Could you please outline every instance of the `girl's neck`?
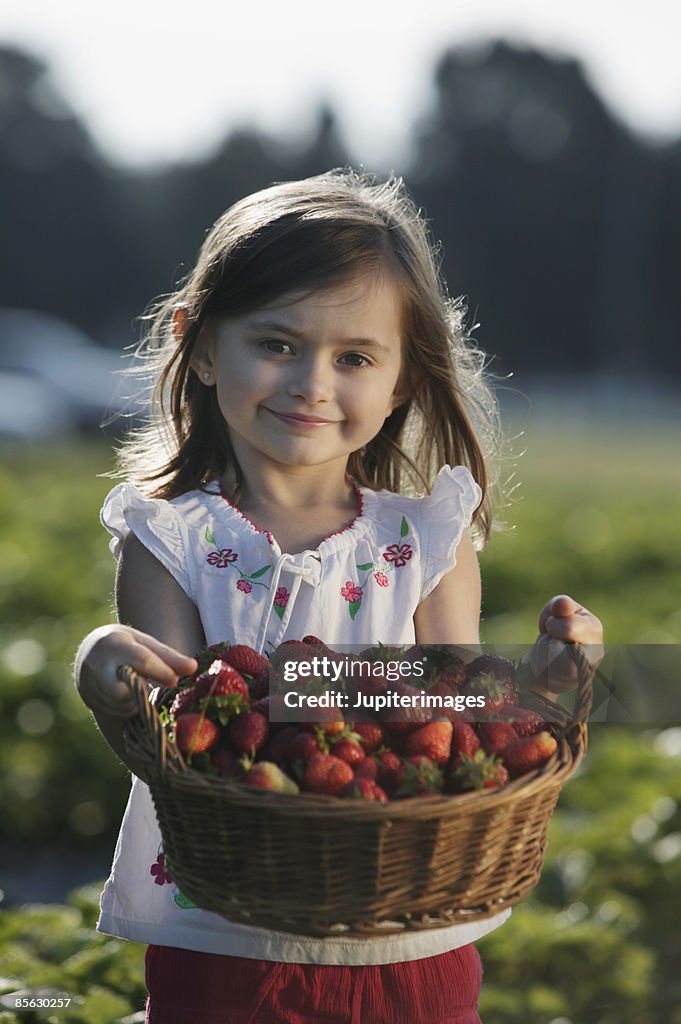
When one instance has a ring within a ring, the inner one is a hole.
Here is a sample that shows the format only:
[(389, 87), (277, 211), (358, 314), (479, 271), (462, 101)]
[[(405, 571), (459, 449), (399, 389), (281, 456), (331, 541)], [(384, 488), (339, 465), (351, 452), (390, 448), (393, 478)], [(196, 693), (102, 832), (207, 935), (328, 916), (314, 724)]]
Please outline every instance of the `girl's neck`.
[[(245, 513), (295, 513), (303, 510), (309, 514), (314, 509), (336, 509), (341, 513), (355, 509), (357, 501), (352, 480), (343, 465), (330, 470), (326, 467), (296, 467), (279, 474), (265, 474), (256, 467), (251, 467), (242, 474), (238, 489), (238, 499), (235, 503)], [(223, 476), (221, 483), (223, 492), (230, 500), (237, 490), (237, 475), (231, 470)]]

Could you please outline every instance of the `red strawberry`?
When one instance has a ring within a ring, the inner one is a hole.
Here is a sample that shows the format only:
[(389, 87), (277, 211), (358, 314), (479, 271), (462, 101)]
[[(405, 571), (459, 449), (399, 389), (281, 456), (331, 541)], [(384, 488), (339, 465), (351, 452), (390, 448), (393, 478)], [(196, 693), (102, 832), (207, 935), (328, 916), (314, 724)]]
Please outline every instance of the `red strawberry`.
[(461, 755), (461, 762), (450, 774), (450, 783), (456, 791), (476, 790), (501, 787), (509, 781), (509, 773), (499, 758), (487, 754), (480, 748), (471, 758), (465, 754)]
[[(317, 708), (312, 710), (318, 714), (320, 720), (301, 722), (300, 729), (315, 730), (320, 729), (329, 736), (337, 735), (346, 729), (346, 723), (340, 710), (325, 708)], [(334, 717), (330, 719), (328, 717), (331, 713)]]
[(302, 643), (313, 646), (325, 646), (323, 641), (314, 635), (310, 634), (303, 637)]
[(436, 678), (442, 674), (446, 675), (448, 684), (454, 686), (457, 691), (463, 686), (467, 677), (467, 670), (466, 665), (460, 657), (448, 645), (430, 645), (427, 649), (427, 660)]
[(480, 709), (486, 717), (500, 713), (509, 707), (517, 704), (519, 693), (512, 680), (503, 678), (492, 673), (482, 673), (471, 677), (465, 688), (467, 695), (484, 696), (485, 700), (484, 710)]
[(328, 752), (328, 745), (324, 751), (320, 745), (319, 738), (312, 733), (306, 731), (304, 732), (298, 732), (291, 739), (287, 746), (285, 753), (286, 760), (290, 763), (297, 761), (306, 761), (315, 754), (323, 752)]
[(376, 781), (378, 773), (378, 764), (372, 756), (368, 756), (352, 767), (356, 779), (364, 778)]
[(502, 721), (488, 721), (480, 723), (478, 730), (485, 751), (489, 754), (499, 754), (509, 744), (519, 737), (513, 727), (509, 723)]
[(200, 674), (206, 671), (215, 660), (221, 658), (224, 653), (231, 646), (229, 642), (221, 642), (202, 649), (196, 657), (198, 665), (198, 673)]
[(356, 777), (351, 780), (340, 790), (338, 795), (342, 797), (365, 801), (386, 803), (388, 799), (386, 792), (374, 781), (367, 778), (360, 778)]
[(248, 646), (240, 644), (236, 644), (227, 649), (222, 656), (222, 659), (232, 666), (242, 675), (246, 675), (256, 678), (260, 672), (269, 670), (269, 662), (265, 657)]
[(170, 710), (177, 717), (186, 713), (194, 709), (198, 706), (198, 699), (195, 686), (191, 686), (178, 692), (173, 701)]
[(377, 765), (377, 774), (376, 779), (379, 785), (389, 793), (395, 790), (398, 783), (401, 766), (401, 761), (397, 754), (392, 751), (385, 751), (374, 755)]
[(462, 762), (462, 755), (466, 755), (471, 758), (480, 747), (480, 739), (473, 727), (469, 723), (463, 722), (455, 722), (453, 725), (452, 748), (452, 763), (455, 767)]
[(515, 674), (515, 667), (511, 661), (501, 655), (491, 654), (483, 654), (467, 665), (467, 678), (469, 681), (482, 674), (490, 674), (503, 681), (513, 685)]
[(286, 707), (284, 694), (272, 694), (257, 700), (251, 707), (251, 711), (256, 711), (268, 719), (269, 724), (272, 731), (279, 729), (291, 724), (291, 709)]
[(214, 661), (208, 670), (197, 677), (195, 685), (196, 691), (199, 698), (210, 696), (227, 696), (233, 694), (242, 696), (247, 703), (250, 699), (247, 685), (240, 673), (225, 661), (219, 659)]
[(437, 764), (442, 765), (446, 764), (450, 758), (453, 730), (452, 722), (446, 721), (435, 721), (421, 727), (410, 733), (406, 738), (404, 746), (404, 751), (407, 756), (419, 755), (425, 755)]
[(331, 748), (333, 755), (353, 766), (357, 765), (366, 758), (366, 754), (360, 743), (347, 737), (342, 737), (333, 743)]
[(175, 741), (177, 746), (182, 753), (188, 755), (198, 754), (211, 749), (216, 746), (220, 738), (220, 731), (217, 725), (202, 714), (188, 712), (177, 719), (175, 727)]
[(249, 684), (249, 689), (252, 700), (256, 701), (269, 695), (269, 667), (263, 668)]
[(539, 713), (533, 710), (519, 707), (514, 707), (508, 710), (508, 719), (518, 736), (527, 736), (532, 735), (545, 729), (547, 725)]
[(416, 755), (405, 758), (402, 763), (399, 772), (397, 787), (394, 795), (398, 798), (424, 794), (442, 792), (443, 786), (443, 777), (442, 772), (432, 759), (424, 755)]
[(234, 751), (226, 749), (219, 749), (211, 752), (210, 762), (215, 771), (221, 776), (228, 777), (239, 777), (243, 771), (242, 765), (237, 755)]
[(318, 753), (310, 758), (305, 768), (302, 788), (307, 791), (332, 796), (336, 795), (353, 777), (352, 769), (349, 764), (330, 754)]
[(271, 762), (259, 761), (252, 765), (242, 780), (244, 784), (282, 793), (299, 793), (298, 785), (276, 765)]
[(237, 752), (247, 754), (252, 758), (262, 748), (268, 739), (269, 731), (269, 725), (267, 719), (260, 713), (253, 711), (249, 711), (239, 714), (231, 719), (227, 726), (226, 733), (228, 739)]
[(371, 722), (361, 722), (351, 723), (351, 730), (359, 736), (359, 740), (366, 754), (371, 753), (380, 747), (384, 741), (385, 737), (385, 731), (381, 724), (372, 720)]
[[(389, 731), (396, 734), (410, 731), (414, 728), (424, 724), (432, 718), (433, 710), (423, 702), (424, 691), (404, 682), (399, 682), (394, 687), (393, 691), (398, 699), (394, 707), (388, 707), (382, 710), (379, 716), (385, 723)], [(400, 705), (401, 699), (405, 699), (405, 706)]]
[(537, 734), (518, 738), (503, 750), (503, 759), (510, 775), (514, 778), (543, 766), (557, 750), (557, 741), (550, 733), (544, 731)]
[(273, 762), (281, 765), (287, 760), (287, 748), (293, 738), (298, 734), (298, 727), (293, 725), (289, 725), (281, 728), (273, 734), (271, 733), (267, 742), (260, 750), (260, 757), (264, 760)]

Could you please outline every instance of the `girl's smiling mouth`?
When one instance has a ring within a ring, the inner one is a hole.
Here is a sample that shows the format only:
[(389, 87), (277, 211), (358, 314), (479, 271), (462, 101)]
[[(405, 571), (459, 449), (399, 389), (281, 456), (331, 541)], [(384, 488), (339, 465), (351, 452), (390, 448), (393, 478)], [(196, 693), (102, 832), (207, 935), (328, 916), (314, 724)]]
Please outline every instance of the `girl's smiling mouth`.
[(325, 419), (320, 417), (310, 416), (304, 414), (292, 413), (287, 414), (276, 411), (267, 407), (262, 406), (272, 415), (284, 422), (306, 427), (320, 427), (337, 423), (341, 421)]

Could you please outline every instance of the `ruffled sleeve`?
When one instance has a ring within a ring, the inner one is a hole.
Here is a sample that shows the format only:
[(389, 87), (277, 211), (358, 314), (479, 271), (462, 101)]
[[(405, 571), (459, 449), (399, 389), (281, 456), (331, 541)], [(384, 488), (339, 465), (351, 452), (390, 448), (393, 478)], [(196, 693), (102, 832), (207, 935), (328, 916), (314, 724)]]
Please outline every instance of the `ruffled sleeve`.
[(445, 574), (456, 565), (455, 553), (464, 531), (471, 523), (473, 513), (481, 501), (482, 492), (469, 470), (463, 466), (451, 467), (445, 466), (440, 471), (435, 481), (430, 495), (422, 499), (423, 559), (424, 575), (421, 600), (429, 596)]
[(193, 589), (188, 569), (188, 533), (186, 525), (177, 509), (168, 500), (145, 497), (133, 484), (123, 483), (113, 488), (106, 498), (100, 513), (101, 523), (112, 536), (109, 546), (117, 560), (120, 556), (123, 541), (131, 531), (172, 575), (193, 601)]

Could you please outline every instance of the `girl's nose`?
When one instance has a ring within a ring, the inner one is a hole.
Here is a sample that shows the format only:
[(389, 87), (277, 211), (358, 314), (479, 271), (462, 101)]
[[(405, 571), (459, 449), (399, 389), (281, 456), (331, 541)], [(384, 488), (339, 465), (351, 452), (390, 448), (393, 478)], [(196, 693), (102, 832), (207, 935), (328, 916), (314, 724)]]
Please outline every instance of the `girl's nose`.
[(300, 397), (310, 404), (317, 402), (330, 400), (333, 396), (332, 373), (332, 368), (321, 359), (314, 359), (310, 358), (296, 363), (292, 368), (291, 377), (287, 390), (290, 397)]

